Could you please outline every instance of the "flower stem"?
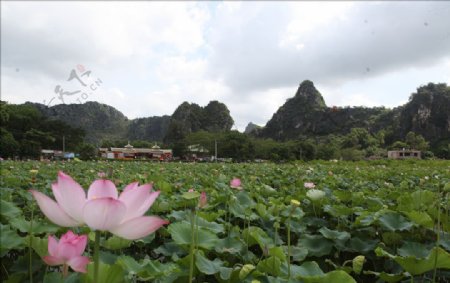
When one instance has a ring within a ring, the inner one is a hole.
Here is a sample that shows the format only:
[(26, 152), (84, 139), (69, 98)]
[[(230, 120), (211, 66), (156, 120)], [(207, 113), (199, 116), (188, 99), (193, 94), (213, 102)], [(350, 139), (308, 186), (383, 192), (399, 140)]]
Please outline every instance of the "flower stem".
[(432, 282), (434, 283), (436, 282), (437, 268), (437, 262), (439, 251), (438, 249), (440, 241), (440, 225), (441, 227), (440, 218), (440, 191), (438, 191), (438, 198), (437, 202), (438, 206), (437, 225), (437, 235), (435, 247), (436, 253), (434, 263), (433, 278)]
[(34, 213), (33, 215), (33, 210), (32, 208), (31, 213), (30, 227), (29, 236), (29, 275), (30, 283), (33, 283), (32, 264), (32, 243), (33, 237), (32, 233)]
[(311, 204), (313, 205), (313, 209), (315, 217), (317, 217), (317, 215), (314, 202)]
[(69, 265), (65, 264), (63, 266), (63, 278), (67, 278), (68, 274), (68, 266)]
[(99, 254), (100, 238), (100, 234), (101, 232), (97, 230), (96, 232), (95, 230), (95, 235), (94, 254), (94, 282), (98, 282), (99, 264)]
[(288, 280), (290, 279), (291, 271), (291, 265), (290, 267), (291, 259), (291, 227), (290, 223), (291, 217), (289, 216), (288, 220), (287, 235), (288, 253)]
[(192, 283), (193, 278), (194, 264), (194, 255), (195, 237), (195, 229), (194, 225), (195, 219), (195, 207), (191, 212), (191, 237), (190, 254), (190, 260), (189, 279), (189, 283)]

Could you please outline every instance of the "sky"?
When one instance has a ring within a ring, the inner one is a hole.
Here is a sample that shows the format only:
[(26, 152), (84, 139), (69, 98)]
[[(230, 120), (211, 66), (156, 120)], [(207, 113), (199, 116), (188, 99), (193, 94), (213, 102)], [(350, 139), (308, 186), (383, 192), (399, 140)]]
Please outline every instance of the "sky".
[(240, 2), (236, 1), (134, 2), (83, 1), (53, 2), (5, 2), (1, 1), (1, 99), (10, 103), (39, 102), (50, 106), (62, 103), (83, 103), (87, 101), (96, 101), (113, 106), (130, 118), (169, 115), (184, 101), (205, 106), (211, 99), (226, 103), (235, 122), (234, 128), (242, 131), (249, 122), (264, 125), (287, 99), (293, 96), (302, 80), (312, 80), (328, 106), (383, 106), (391, 108), (406, 103), (409, 97), (417, 88), (430, 82), (450, 84), (450, 1), (430, 1), (348, 1)]

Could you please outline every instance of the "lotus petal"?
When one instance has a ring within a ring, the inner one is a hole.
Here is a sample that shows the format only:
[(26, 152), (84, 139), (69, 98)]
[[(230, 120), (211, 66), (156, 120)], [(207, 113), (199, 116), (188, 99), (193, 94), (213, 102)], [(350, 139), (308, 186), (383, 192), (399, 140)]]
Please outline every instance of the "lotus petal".
[(30, 190), (37, 202), (41, 210), (48, 219), (52, 222), (60, 226), (67, 227), (80, 226), (78, 225), (82, 225), (74, 219), (69, 216), (55, 201), (43, 194), (35, 190)]
[(46, 264), (51, 266), (60, 265), (64, 264), (64, 260), (61, 258), (53, 256), (49, 255), (51, 256), (45, 256), (42, 258), (43, 260)]
[(66, 261), (74, 257), (79, 256), (82, 254), (86, 247), (87, 241), (87, 235), (83, 235), (79, 236), (72, 233), (72, 231), (68, 231), (66, 234), (61, 237), (59, 244), (59, 257), (63, 258)]
[(131, 183), (125, 187), (122, 193), (132, 190), (138, 187), (139, 183), (138, 182), (135, 182)]
[(81, 223), (83, 222), (82, 213), (82, 209), (86, 200), (86, 194), (83, 188), (69, 176), (60, 171), (58, 174), (58, 182), (51, 185), (56, 200), (62, 209), (70, 216), (76, 220)]
[(87, 197), (88, 195), (88, 200), (96, 199), (101, 198), (110, 198), (117, 199), (118, 197), (118, 192), (116, 187), (112, 181), (108, 180), (96, 180), (89, 186)]
[(77, 257), (72, 257), (67, 263), (72, 269), (78, 272), (86, 273), (87, 272), (86, 267), (89, 262), (89, 258), (84, 256), (75, 256)]
[(88, 226), (96, 230), (100, 230), (104, 231), (109, 230), (114, 227), (118, 226), (122, 221), (127, 209), (125, 205), (121, 201), (111, 198), (100, 198), (87, 201), (84, 207), (83, 212), (83, 216), (85, 221)]
[(125, 222), (118, 226), (110, 230), (110, 232), (116, 235), (125, 239), (132, 240), (142, 238), (152, 233), (158, 229), (162, 226), (169, 223), (169, 222), (158, 217), (154, 216), (141, 216), (143, 217), (138, 217)]
[(56, 238), (52, 236), (49, 235), (48, 238), (48, 251), (51, 256), (57, 257), (59, 256), (58, 251), (58, 242)]
[(151, 185), (144, 185), (131, 190), (124, 192), (120, 195), (119, 200), (123, 202), (127, 206), (127, 211), (123, 221), (127, 221), (128, 220), (136, 217), (143, 216), (145, 213), (151, 206), (159, 195), (160, 193), (159, 191), (150, 193), (151, 189)]

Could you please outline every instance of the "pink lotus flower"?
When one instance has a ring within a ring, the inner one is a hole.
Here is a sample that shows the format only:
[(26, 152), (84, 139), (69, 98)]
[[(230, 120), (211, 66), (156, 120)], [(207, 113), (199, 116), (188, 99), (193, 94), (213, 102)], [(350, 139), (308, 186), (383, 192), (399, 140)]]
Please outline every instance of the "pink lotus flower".
[(235, 188), (240, 190), (242, 189), (241, 184), (241, 180), (238, 178), (233, 178), (230, 182), (230, 186), (231, 188)]
[(52, 184), (52, 189), (56, 202), (45, 195), (35, 190), (31, 191), (41, 210), (47, 217), (51, 221), (57, 225), (67, 227), (80, 226), (84, 224), (95, 230), (108, 231), (120, 237), (131, 240), (142, 238), (152, 233), (168, 222), (156, 216), (143, 216), (145, 212), (149, 209), (159, 195), (159, 191), (151, 192), (152, 188), (150, 184), (139, 186), (137, 181), (126, 186), (120, 196), (116, 187), (110, 180), (96, 180), (90, 186), (87, 193), (87, 199), (84, 189), (69, 176), (59, 171), (57, 183)]
[(87, 241), (87, 235), (83, 235), (79, 236), (75, 234), (71, 231), (69, 231), (62, 236), (59, 242), (58, 242), (57, 238), (50, 236), (48, 238), (48, 249), (49, 255), (43, 257), (44, 262), (50, 266), (63, 265), (68, 265), (74, 270), (78, 272), (87, 273), (86, 266), (89, 262), (89, 258), (82, 255), (86, 247)]
[(310, 189), (315, 188), (315, 184), (312, 182), (305, 182), (304, 185), (305, 188)]
[(202, 208), (206, 206), (207, 204), (207, 197), (206, 192), (202, 192), (199, 200), (199, 208)]

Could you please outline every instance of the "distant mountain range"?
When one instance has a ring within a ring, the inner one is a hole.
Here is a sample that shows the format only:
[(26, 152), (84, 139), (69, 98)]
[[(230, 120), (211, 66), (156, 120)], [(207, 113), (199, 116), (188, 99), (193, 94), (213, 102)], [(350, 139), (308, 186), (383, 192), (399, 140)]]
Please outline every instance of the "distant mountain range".
[[(402, 139), (409, 131), (413, 131), (424, 136), (427, 140), (433, 143), (444, 140), (450, 140), (450, 88), (445, 84), (430, 84), (419, 87), (406, 104), (392, 109), (381, 107), (327, 107), (323, 98), (312, 82), (306, 80), (301, 83), (294, 97), (290, 98), (277, 111), (263, 128), (250, 122), (245, 132), (258, 137), (279, 140), (297, 139), (305, 137), (335, 134), (347, 134), (351, 128), (359, 127), (367, 129), (371, 132), (376, 132), (382, 129), (391, 133), (391, 137), (395, 139)], [(99, 142), (103, 140), (143, 140), (172, 142), (185, 136), (190, 133), (202, 130), (212, 132), (230, 130), (234, 122), (226, 105), (217, 101), (211, 101), (207, 106), (202, 107), (194, 103), (183, 102), (171, 116), (158, 116), (134, 119), (129, 119), (118, 110), (110, 106), (95, 102), (87, 102), (83, 104), (61, 104), (49, 107), (42, 104), (26, 102), (38, 108), (43, 115), (51, 119), (61, 120), (72, 126), (81, 128), (86, 131), (86, 139), (90, 142)]]
[(380, 130), (384, 130), (389, 133), (392, 139), (403, 139), (410, 130), (420, 135), (432, 143), (442, 140), (450, 139), (450, 88), (445, 84), (429, 84), (418, 88), (416, 93), (412, 94), (408, 102), (404, 105), (391, 109), (380, 107), (369, 108), (365, 107), (327, 107), (322, 96), (311, 81), (304, 81), (300, 85), (294, 97), (288, 100), (278, 110), (263, 128), (254, 132), (257, 136), (279, 140), (297, 139), (303, 136), (319, 136), (331, 134), (347, 134), (353, 128), (364, 128), (374, 133)]

